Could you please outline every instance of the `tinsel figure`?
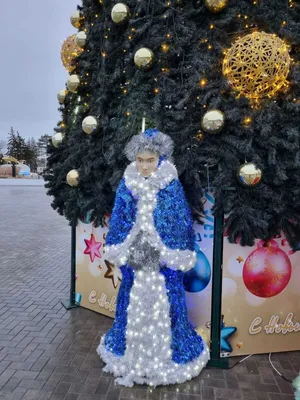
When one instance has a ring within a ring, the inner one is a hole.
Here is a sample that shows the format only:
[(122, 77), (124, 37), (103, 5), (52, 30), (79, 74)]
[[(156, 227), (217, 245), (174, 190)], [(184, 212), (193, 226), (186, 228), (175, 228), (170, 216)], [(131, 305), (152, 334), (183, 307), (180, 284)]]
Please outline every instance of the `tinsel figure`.
[(293, 388), (296, 390), (295, 395), (295, 400), (300, 400), (300, 374), (293, 382)]
[(173, 145), (172, 139), (154, 128), (132, 138), (124, 151), (129, 159), (134, 161), (127, 167), (118, 189), (106, 243), (106, 257), (117, 266), (121, 267), (123, 277), (117, 302), (116, 317), (112, 328), (102, 339), (97, 351), (106, 364), (105, 371), (113, 373), (117, 378), (116, 382), (129, 387), (136, 383), (157, 386), (184, 382), (199, 374), (209, 359), (209, 351), (206, 344), (189, 323), (187, 313), (183, 280), (184, 272), (194, 267), (196, 256), (194, 249), (195, 243), (191, 214), (175, 167), (168, 159), (172, 155)]

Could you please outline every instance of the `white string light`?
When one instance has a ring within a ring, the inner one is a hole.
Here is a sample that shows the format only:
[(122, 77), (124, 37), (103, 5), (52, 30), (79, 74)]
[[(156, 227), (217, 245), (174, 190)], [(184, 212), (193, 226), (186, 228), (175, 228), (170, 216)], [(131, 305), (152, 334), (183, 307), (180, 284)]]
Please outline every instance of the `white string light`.
[[(158, 272), (144, 272), (140, 271), (135, 274), (135, 280), (130, 293), (130, 305), (127, 309), (128, 315), (126, 333), (126, 350), (124, 356), (119, 357), (106, 350), (103, 337), (97, 351), (107, 364), (104, 370), (113, 373), (117, 378), (116, 383), (130, 387), (135, 383), (142, 384), (146, 383), (152, 386), (180, 383), (198, 375), (209, 359), (209, 351), (207, 346), (204, 342), (204, 350), (200, 356), (192, 362), (185, 364), (177, 364), (172, 359), (172, 351), (170, 347), (171, 337), (171, 330), (170, 307), (165, 281), (165, 277)], [(139, 305), (142, 301), (145, 306), (144, 313), (140, 312)], [(157, 288), (159, 288), (159, 297), (157, 294)]]
[(194, 267), (196, 260), (196, 252), (188, 250), (169, 249), (165, 246), (156, 230), (154, 222), (153, 213), (156, 207), (157, 202), (156, 198), (158, 192), (170, 184), (174, 179), (178, 179), (178, 175), (176, 169), (173, 164), (168, 161), (164, 161), (161, 165), (149, 178), (145, 179), (137, 170), (135, 162), (131, 163), (127, 168), (124, 175), (126, 185), (133, 195), (138, 197), (136, 222), (124, 242), (118, 245), (106, 246), (106, 257), (117, 266), (125, 265), (129, 256), (135, 238), (141, 230), (147, 235), (146, 239), (154, 248), (160, 252), (160, 261), (166, 264), (169, 268), (177, 270), (186, 271)]

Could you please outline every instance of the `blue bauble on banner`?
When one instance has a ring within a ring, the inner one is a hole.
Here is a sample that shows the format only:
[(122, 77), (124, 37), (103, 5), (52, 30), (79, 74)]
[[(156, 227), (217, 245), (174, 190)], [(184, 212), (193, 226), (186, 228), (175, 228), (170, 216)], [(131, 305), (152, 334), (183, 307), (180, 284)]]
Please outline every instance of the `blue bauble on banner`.
[(194, 268), (184, 274), (184, 286), (186, 291), (194, 293), (196, 292), (200, 292), (206, 288), (210, 281), (211, 277), (211, 267), (209, 262), (207, 258), (203, 252), (199, 248), (196, 244), (196, 251), (197, 255), (196, 264)]

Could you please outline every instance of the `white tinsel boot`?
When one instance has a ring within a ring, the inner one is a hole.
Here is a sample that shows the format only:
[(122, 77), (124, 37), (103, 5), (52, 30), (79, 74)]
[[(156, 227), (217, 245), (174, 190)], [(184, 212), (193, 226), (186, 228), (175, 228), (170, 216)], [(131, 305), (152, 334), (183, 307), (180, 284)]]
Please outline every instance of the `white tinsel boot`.
[(293, 384), (294, 389), (296, 389), (295, 396), (295, 400), (300, 400), (300, 375), (294, 380), (292, 386)]

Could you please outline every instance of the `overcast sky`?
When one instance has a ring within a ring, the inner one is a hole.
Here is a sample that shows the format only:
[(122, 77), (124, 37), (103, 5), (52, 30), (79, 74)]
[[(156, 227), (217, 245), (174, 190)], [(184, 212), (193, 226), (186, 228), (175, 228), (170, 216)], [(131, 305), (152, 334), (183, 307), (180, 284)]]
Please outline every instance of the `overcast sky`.
[(54, 127), (59, 119), (57, 92), (63, 89), (68, 76), (60, 60), (60, 47), (65, 38), (76, 31), (70, 23), (70, 16), (81, 0), (8, 0), (1, 9), (0, 18), (0, 29), (2, 39), (0, 69), (1, 88), (0, 107), (0, 139), (6, 139), (11, 126), (18, 130), (23, 137), (38, 137), (43, 134), (52, 134)]

